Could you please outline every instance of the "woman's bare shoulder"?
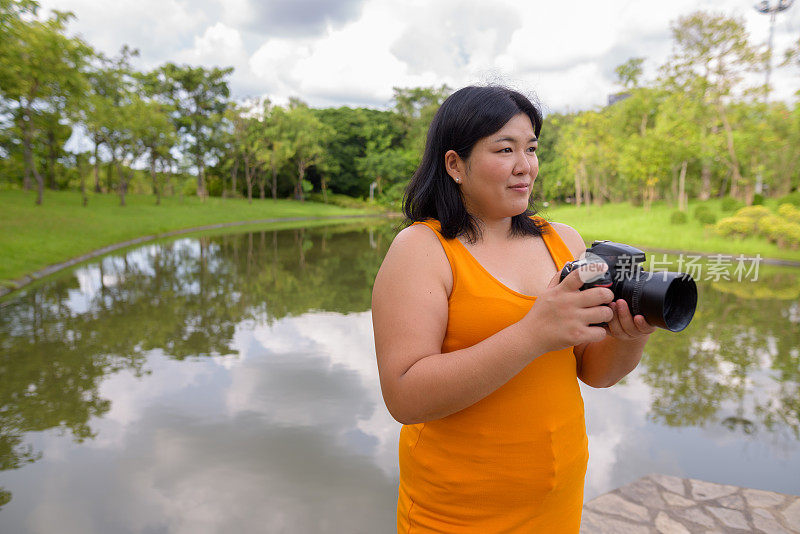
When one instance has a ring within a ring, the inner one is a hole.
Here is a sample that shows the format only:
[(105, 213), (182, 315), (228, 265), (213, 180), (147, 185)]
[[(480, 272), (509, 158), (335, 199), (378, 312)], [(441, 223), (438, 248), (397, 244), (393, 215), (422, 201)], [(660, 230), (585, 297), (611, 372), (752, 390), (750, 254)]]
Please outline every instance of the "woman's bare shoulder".
[(449, 293), (452, 287), (452, 274), (448, 259), (434, 230), (423, 224), (417, 224), (406, 227), (396, 235), (386, 254), (381, 270), (392, 276), (400, 276), (421, 282), (417, 277), (423, 277), (429, 280), (433, 279), (443, 284)]
[(579, 258), (586, 250), (586, 244), (579, 232), (567, 224), (551, 221), (550, 224), (557, 232), (569, 249), (575, 259)]

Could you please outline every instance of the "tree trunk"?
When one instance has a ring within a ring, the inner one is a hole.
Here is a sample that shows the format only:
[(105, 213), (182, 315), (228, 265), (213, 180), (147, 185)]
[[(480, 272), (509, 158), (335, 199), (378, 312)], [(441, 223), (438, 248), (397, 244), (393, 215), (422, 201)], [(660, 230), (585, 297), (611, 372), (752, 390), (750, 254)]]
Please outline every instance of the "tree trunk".
[(742, 178), (740, 169), (740, 165), (736, 156), (733, 136), (733, 131), (726, 114), (721, 104), (718, 104), (717, 107), (720, 119), (721, 119), (726, 135), (727, 146), (732, 173), (731, 196), (737, 197), (739, 193), (739, 189)]
[(29, 179), (31, 173), (36, 180), (38, 190), (36, 204), (42, 205), (44, 183), (43, 178), (36, 169), (35, 160), (33, 156), (32, 140), (33, 136), (31, 119), (30, 114), (30, 109), (26, 108), (24, 112), (23, 143), (23, 151), (26, 170), (30, 173), (25, 176)]
[(304, 194), (302, 186), (302, 182), (304, 178), (305, 166), (304, 162), (300, 161), (298, 164), (298, 178), (295, 191), (295, 199), (302, 201), (304, 201)]
[(324, 176), (321, 180), (321, 184), (323, 196), (323, 202), (327, 204), (327, 180)]
[(687, 211), (687, 200), (685, 194), (685, 181), (687, 168), (688, 164), (687, 160), (683, 160), (679, 178), (678, 197), (678, 209), (681, 211)]
[(48, 160), (47, 170), (48, 186), (51, 190), (56, 190), (56, 174), (55, 169), (57, 157), (57, 151), (55, 145), (55, 135), (53, 131), (48, 131), (47, 134)]
[(653, 201), (655, 197), (655, 182), (652, 178), (647, 181), (645, 204), (645, 211), (648, 212), (650, 211)]
[(589, 208), (591, 204), (591, 193), (589, 187), (588, 178), (585, 165), (582, 163), (580, 168), (581, 172), (581, 178), (583, 186), (584, 203), (584, 207)]
[(271, 166), (272, 175), (271, 192), (273, 201), (277, 199), (277, 168), (273, 163)]
[(701, 190), (698, 198), (702, 201), (705, 201), (709, 199), (711, 195), (711, 169), (707, 160), (703, 160), (702, 164), (701, 175)]
[(258, 168), (257, 171), (258, 182), (260, 190), (260, 199), (263, 200), (265, 199), (265, 186), (266, 176), (262, 169)]
[(251, 168), (249, 164), (249, 160), (246, 156), (244, 159), (244, 166), (245, 174), (247, 189), (247, 193), (248, 203), (252, 204), (252, 172)]
[(160, 205), (160, 201), (161, 197), (160, 190), (158, 184), (156, 169), (156, 157), (155, 148), (151, 148), (150, 161), (150, 171), (151, 175), (153, 192), (156, 197), (156, 205)]
[(203, 157), (197, 157), (198, 174), (197, 193), (201, 200), (204, 200), (206, 196), (205, 183), (205, 163)]
[(237, 185), (238, 163), (238, 159), (235, 159), (232, 168), (231, 172), (232, 186), (232, 193), (235, 199), (238, 195)]
[(581, 163), (578, 168), (575, 172), (574, 178), (575, 188), (575, 192), (576, 206), (580, 207), (582, 203), (582, 188), (581, 183), (580, 170), (583, 164)]
[(83, 163), (80, 155), (76, 155), (76, 166), (78, 170), (80, 178), (80, 188), (82, 200), (82, 206), (87, 208), (88, 202), (88, 198), (86, 194), (86, 189), (85, 185), (86, 177), (86, 171), (84, 163)]
[(125, 173), (121, 166), (121, 163), (116, 163), (117, 172), (118, 176), (118, 193), (120, 197), (120, 206), (126, 206), (125, 200), (125, 196), (127, 188), (127, 183), (128, 177), (126, 177)]
[(107, 183), (106, 192), (110, 193), (114, 190), (113, 183), (113, 172), (117, 165), (116, 156), (112, 150), (112, 159), (107, 167), (106, 178)]
[(94, 193), (100, 193), (101, 191), (99, 173), (99, 148), (100, 142), (94, 139), (94, 163), (93, 167), (94, 173)]

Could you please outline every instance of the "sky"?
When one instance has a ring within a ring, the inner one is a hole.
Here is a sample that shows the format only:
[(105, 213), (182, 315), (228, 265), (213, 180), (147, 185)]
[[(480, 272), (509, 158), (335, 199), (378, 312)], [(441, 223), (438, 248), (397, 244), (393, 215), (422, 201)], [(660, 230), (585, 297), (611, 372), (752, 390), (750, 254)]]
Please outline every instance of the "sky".
[[(574, 0), (570, 2), (454, 0), (178, 0), (41, 0), (42, 8), (73, 11), (77, 18), (68, 27), (102, 52), (114, 56), (125, 43), (141, 51), (135, 65), (141, 69), (151, 69), (167, 61), (207, 66), (232, 66), (236, 69), (230, 79), (234, 99), (266, 96), (278, 104), (295, 95), (315, 107), (346, 106), (390, 107), (393, 87), (449, 85), (453, 89), (476, 83), (504, 83), (539, 99), (546, 112), (569, 112), (604, 106), (609, 94), (616, 92), (614, 68), (632, 57), (645, 57), (645, 78), (652, 78), (672, 51), (671, 22), (698, 9), (742, 17), (753, 43), (766, 43), (769, 31), (769, 16), (756, 13), (754, 0), (645, 0)], [(800, 1), (776, 18), (774, 42), (775, 56), (782, 57), (783, 51), (800, 37)], [(800, 85), (800, 68), (775, 69), (773, 98), (789, 100)]]

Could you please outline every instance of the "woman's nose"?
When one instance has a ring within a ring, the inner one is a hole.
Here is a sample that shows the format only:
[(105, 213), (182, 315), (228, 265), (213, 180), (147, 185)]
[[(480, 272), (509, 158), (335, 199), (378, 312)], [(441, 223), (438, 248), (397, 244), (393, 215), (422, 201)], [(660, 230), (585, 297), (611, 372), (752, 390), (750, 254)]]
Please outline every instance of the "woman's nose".
[(527, 153), (523, 152), (517, 159), (514, 170), (514, 174), (519, 175), (529, 174), (532, 169), (532, 164)]

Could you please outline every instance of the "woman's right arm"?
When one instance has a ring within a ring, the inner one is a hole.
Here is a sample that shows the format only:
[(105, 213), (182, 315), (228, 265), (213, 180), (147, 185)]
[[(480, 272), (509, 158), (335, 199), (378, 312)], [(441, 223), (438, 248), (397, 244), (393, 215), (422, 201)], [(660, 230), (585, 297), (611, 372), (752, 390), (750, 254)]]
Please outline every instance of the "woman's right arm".
[(559, 285), (556, 277), (524, 318), (471, 347), (443, 354), (441, 350), (448, 319), (448, 286), (452, 286), (452, 276), (447, 258), (436, 236), (426, 227), (417, 224), (399, 233), (392, 244), (377, 275), (373, 289), (372, 310), (376, 352), (383, 398), (392, 416), (401, 423), (412, 424), (441, 418), (461, 410), (484, 398), (511, 379), (536, 357), (549, 351), (584, 342), (602, 339), (606, 334), (602, 328), (587, 325), (608, 320), (609, 308), (600, 305), (611, 301), (611, 291), (604, 288), (578, 291), (581, 283), (575, 271)]

